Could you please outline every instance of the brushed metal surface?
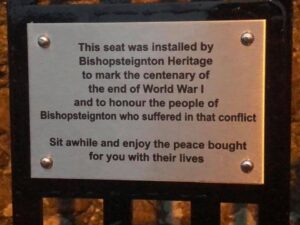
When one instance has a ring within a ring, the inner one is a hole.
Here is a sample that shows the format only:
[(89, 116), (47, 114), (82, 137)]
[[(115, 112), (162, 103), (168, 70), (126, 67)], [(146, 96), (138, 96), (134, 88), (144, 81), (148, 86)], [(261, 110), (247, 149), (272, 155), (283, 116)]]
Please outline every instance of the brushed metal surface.
[[(29, 89), (30, 101), (31, 172), (32, 178), (69, 178), (80, 179), (158, 181), (253, 184), (264, 184), (264, 148), (265, 68), (265, 30), (266, 22), (262, 20), (241, 20), (237, 21), (146, 22), (128, 23), (84, 23), (28, 24)], [(246, 31), (254, 35), (254, 41), (249, 45), (242, 45), (241, 37)], [(53, 167), (49, 169), (41, 168), (40, 159), (50, 156), (53, 161)], [(241, 163), (250, 159), (254, 166), (248, 174), (241, 171)], [(42, 36), (48, 37), (51, 44), (46, 48), (40, 47), (38, 39)], [(138, 114), (139, 119), (121, 120), (120, 114)], [(156, 87), (160, 93), (145, 93), (147, 85)], [(129, 51), (129, 45), (141, 44), (141, 51)], [(75, 106), (76, 100), (86, 100), (87, 106)], [(161, 50), (152, 51), (152, 43), (160, 45)], [(212, 149), (217, 143), (225, 143), (221, 149)], [(111, 140), (113, 147), (101, 146)], [(81, 139), (84, 146), (73, 146)], [(119, 158), (109, 162), (108, 156)], [(120, 92), (112, 93), (115, 87), (119, 88)], [(186, 120), (186, 114), (191, 115), (192, 119)], [(129, 77), (126, 71), (130, 71), (134, 74)], [(158, 140), (162, 141), (165, 145), (158, 145)], [(133, 146), (128, 146), (128, 141), (132, 141)], [(149, 116), (156, 121), (148, 121)], [(131, 161), (135, 157), (140, 160)], [(182, 93), (185, 88), (188, 93)]]

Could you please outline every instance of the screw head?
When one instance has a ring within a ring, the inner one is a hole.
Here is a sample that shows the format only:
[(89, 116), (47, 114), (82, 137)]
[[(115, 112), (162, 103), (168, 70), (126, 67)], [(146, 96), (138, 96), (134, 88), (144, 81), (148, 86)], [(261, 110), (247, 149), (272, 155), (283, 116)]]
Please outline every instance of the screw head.
[(43, 35), (38, 38), (38, 42), (39, 46), (43, 48), (47, 48), (49, 47), (51, 42), (49, 38), (50, 37), (48, 37), (44, 35)]
[(253, 170), (254, 166), (253, 162), (250, 160), (244, 160), (241, 164), (241, 170), (245, 173), (249, 173)]
[(50, 157), (45, 157), (41, 159), (40, 162), (41, 166), (45, 169), (51, 169), (53, 166), (53, 159)]
[(255, 39), (254, 35), (250, 32), (246, 32), (242, 34), (241, 37), (241, 43), (246, 46), (250, 46), (254, 41)]

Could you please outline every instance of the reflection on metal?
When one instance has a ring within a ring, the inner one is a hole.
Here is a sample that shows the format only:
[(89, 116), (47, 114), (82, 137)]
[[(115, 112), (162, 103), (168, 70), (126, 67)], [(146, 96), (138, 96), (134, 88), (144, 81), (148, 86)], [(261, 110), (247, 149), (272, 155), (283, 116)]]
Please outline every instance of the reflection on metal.
[(45, 169), (51, 169), (53, 166), (53, 159), (50, 157), (45, 157), (41, 159), (40, 162), (41, 166)]
[(43, 48), (47, 48), (49, 47), (51, 42), (49, 37), (48, 37), (44, 35), (42, 36), (41, 36), (38, 38), (38, 42), (39, 46)]
[(233, 203), (222, 202), (220, 207), (221, 211), (221, 218), (220, 225), (229, 225), (227, 224), (236, 225), (246, 224), (249, 225), (258, 225), (259, 208), (257, 204)]
[(250, 160), (246, 160), (241, 163), (241, 168), (243, 172), (248, 173), (249, 173), (253, 170), (254, 166), (253, 162)]
[(254, 42), (255, 38), (253, 34), (254, 33), (248, 32), (246, 32), (242, 34), (241, 39), (242, 44), (246, 46), (249, 46)]

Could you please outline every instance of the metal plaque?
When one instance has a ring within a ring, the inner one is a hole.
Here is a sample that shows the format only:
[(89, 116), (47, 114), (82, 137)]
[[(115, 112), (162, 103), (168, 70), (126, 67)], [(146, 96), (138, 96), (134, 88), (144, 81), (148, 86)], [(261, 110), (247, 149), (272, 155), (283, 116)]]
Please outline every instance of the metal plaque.
[(144, 22), (120, 23), (78, 23), (28, 24), (29, 95), (30, 113), (31, 172), (31, 178), (51, 178), (183, 182), (249, 184), (264, 184), (264, 138), (265, 78), (265, 20), (240, 20), (236, 21)]

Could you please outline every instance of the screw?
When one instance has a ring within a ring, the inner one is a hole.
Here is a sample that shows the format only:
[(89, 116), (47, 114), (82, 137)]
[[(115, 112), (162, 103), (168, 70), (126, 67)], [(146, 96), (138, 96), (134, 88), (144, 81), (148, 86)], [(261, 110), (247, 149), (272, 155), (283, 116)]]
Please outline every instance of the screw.
[(50, 157), (45, 157), (41, 159), (40, 162), (41, 166), (45, 169), (51, 169), (53, 165), (53, 159)]
[(253, 170), (254, 166), (253, 162), (250, 160), (244, 160), (241, 164), (241, 170), (245, 173), (249, 173)]
[(44, 35), (43, 35), (38, 38), (38, 42), (39, 46), (43, 48), (47, 48), (49, 47), (51, 42), (49, 38), (50, 37), (48, 37)]
[(246, 32), (242, 34), (241, 37), (241, 43), (246, 46), (249, 46), (254, 42), (255, 38), (253, 34), (249, 32)]

